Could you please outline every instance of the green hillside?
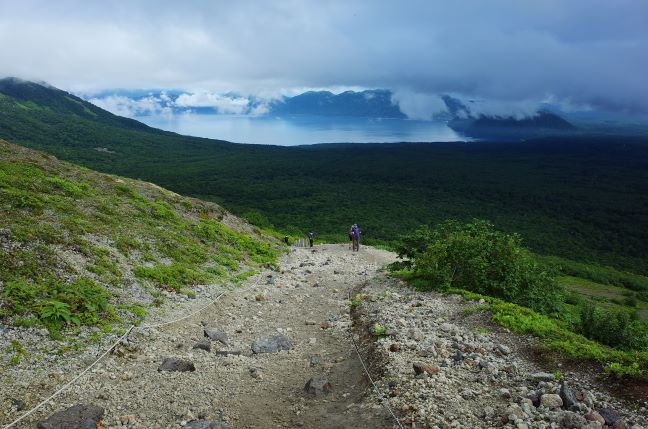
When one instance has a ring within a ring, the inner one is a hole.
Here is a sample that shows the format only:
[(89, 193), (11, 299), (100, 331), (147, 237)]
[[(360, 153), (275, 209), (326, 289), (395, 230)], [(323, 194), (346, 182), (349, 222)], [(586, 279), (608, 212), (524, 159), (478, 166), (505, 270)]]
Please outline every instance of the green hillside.
[(260, 235), (248, 225), (214, 204), (180, 196), (150, 183), (98, 173), (58, 160), (52, 156), (0, 141), (0, 287), (0, 324), (30, 327), (45, 326), (54, 337), (70, 328), (99, 325), (106, 331), (141, 320), (147, 312), (171, 299), (193, 296), (208, 291), (208, 286), (240, 281), (261, 266), (274, 263), (277, 252), (272, 239)]
[(179, 193), (216, 202), (258, 224), (300, 234), (311, 228), (323, 239), (344, 239), (345, 230), (353, 221), (361, 225), (366, 241), (388, 242), (422, 224), (433, 224), (449, 218), (468, 220), (474, 218), (490, 219), (501, 230), (520, 233), (533, 251), (648, 274), (648, 139), (619, 137), (571, 137), (511, 143), (490, 142), (374, 145), (360, 144), (281, 147), (233, 144), (215, 140), (187, 137), (157, 130), (113, 115), (64, 92), (35, 84), (5, 80), (0, 86), (0, 136), (12, 142), (46, 151), (59, 157), (101, 171), (147, 180)]

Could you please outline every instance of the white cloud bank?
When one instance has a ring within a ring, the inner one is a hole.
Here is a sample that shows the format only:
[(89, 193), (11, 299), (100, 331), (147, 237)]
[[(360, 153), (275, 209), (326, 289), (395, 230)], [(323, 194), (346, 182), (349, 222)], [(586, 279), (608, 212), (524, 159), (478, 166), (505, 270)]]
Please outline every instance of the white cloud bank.
[[(45, 81), (71, 91), (87, 91), (111, 88), (184, 88), (194, 94), (236, 91), (243, 94), (284, 93), (292, 88), (340, 86), (374, 88), (398, 88), (403, 108), (423, 117), (436, 106), (435, 94), (448, 93), (508, 103), (520, 103), (552, 97), (578, 105), (648, 113), (648, 2), (644, 0), (455, 0), (405, 0), (396, 2), (389, 0), (319, 0), (239, 1), (235, 2), (151, 0), (131, 2), (112, 0), (93, 2), (79, 0), (0, 0), (0, 74)], [(234, 112), (241, 107), (236, 100), (207, 99), (215, 108)]]

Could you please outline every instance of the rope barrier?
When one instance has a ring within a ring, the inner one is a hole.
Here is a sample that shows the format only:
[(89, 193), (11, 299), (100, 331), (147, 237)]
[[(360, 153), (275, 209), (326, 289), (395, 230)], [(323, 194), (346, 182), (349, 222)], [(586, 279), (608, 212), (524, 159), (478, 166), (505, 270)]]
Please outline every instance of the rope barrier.
[(131, 325), (125, 334), (124, 334), (109, 348), (97, 359), (89, 366), (78, 375), (64, 385), (51, 395), (29, 411), (18, 418), (4, 428), (4, 429), (8, 429), (14, 426), (21, 421), (27, 417), (32, 414), (38, 409), (47, 403), (62, 392), (68, 387), (84, 375), (93, 367), (104, 357), (116, 346), (125, 338), (129, 335), (131, 331), (134, 327), (134, 325)]
[[(367, 376), (373, 387), (375, 392), (379, 395), (382, 400), (382, 405), (386, 408), (397, 424), (400, 429), (404, 429), (404, 428), (400, 421), (391, 408), (388, 402), (382, 394), (371, 376), (365, 364), (353, 335), (351, 331), (350, 337), (359, 360)], [(349, 302), (351, 299), (351, 294), (349, 290)]]
[(172, 324), (192, 317), (203, 311), (207, 308), (212, 305), (221, 298), (225, 292), (221, 293), (214, 299), (204, 306), (198, 310), (188, 315), (178, 319), (149, 325), (137, 326), (136, 329), (150, 329), (157, 328), (163, 326)]
[[(83, 376), (109, 353), (124, 339), (134, 330), (139, 329), (151, 329), (175, 323), (192, 317), (200, 313), (220, 299), (224, 295), (224, 291), (207, 304), (196, 311), (190, 314), (174, 320), (148, 325), (140, 326), (130, 325), (126, 332), (121, 336), (89, 366), (87, 367), (79, 374), (37, 405), (12, 422), (5, 426), (4, 429), (9, 429), (13, 427), (18, 423), (23, 420), (64, 391), (71, 385)], [(262, 276), (263, 272), (261, 270), (253, 286), (257, 285)]]

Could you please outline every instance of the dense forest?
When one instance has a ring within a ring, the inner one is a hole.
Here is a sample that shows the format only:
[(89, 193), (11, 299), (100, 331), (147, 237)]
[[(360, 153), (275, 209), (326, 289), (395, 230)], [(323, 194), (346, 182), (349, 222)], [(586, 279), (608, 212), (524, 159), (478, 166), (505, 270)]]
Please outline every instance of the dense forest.
[(321, 239), (342, 239), (350, 223), (359, 223), (367, 241), (386, 242), (423, 224), (434, 224), (451, 217), (459, 220), (488, 219), (504, 231), (521, 233), (531, 250), (576, 260), (606, 264), (641, 273), (648, 273), (648, 148), (648, 139), (635, 137), (557, 137), (519, 142), (492, 142), (404, 144), (338, 144), (290, 147), (243, 145), (178, 135), (153, 129), (135, 121), (117, 117), (63, 91), (31, 83), (4, 80), (0, 85), (0, 137), (12, 142), (46, 151), (64, 159), (98, 170), (151, 181), (182, 194), (215, 201), (258, 224), (297, 234), (312, 228)]

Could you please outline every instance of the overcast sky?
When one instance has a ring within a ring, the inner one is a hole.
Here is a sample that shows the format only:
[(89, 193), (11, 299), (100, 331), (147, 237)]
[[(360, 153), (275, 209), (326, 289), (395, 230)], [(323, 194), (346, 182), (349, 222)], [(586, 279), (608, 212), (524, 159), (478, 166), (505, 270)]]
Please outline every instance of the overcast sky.
[(648, 113), (648, 0), (447, 0), (241, 1), (142, 1), (0, 0), (0, 75), (42, 80), (67, 90), (90, 92), (113, 88), (175, 88), (193, 91), (235, 91), (246, 94), (268, 95), (310, 88), (393, 88), (402, 103), (414, 110), (439, 101), (435, 94), (450, 93), (521, 105), (549, 99), (569, 105), (602, 107)]

